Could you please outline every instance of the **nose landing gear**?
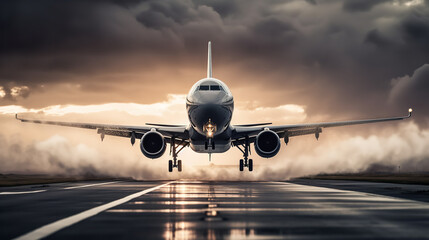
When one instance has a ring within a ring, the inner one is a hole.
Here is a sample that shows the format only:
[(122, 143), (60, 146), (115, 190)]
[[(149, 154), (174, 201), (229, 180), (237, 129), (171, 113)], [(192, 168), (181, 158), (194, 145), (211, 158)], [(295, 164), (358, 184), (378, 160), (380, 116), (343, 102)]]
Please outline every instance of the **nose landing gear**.
[[(182, 171), (182, 160), (177, 160), (178, 153), (190, 143), (185, 142), (185, 140), (183, 140), (179, 143), (177, 145), (174, 137), (171, 138), (170, 147), (170, 153), (173, 157), (173, 160), (169, 160), (168, 165), (168, 171), (171, 172), (173, 171), (173, 168), (177, 168), (179, 173), (180, 172)], [(182, 147), (177, 150), (178, 149), (176, 148), (180, 146)]]
[(205, 150), (208, 150), (209, 146), (210, 146), (213, 151), (215, 148), (215, 144), (213, 140), (211, 139), (213, 138), (208, 138), (208, 141), (205, 142)]
[[(244, 171), (244, 167), (247, 167), (250, 172), (253, 171), (253, 159), (248, 159), (248, 158), (250, 151), (250, 142), (248, 137), (246, 136), (245, 142), (241, 147), (238, 145), (235, 146), (243, 153), (243, 158), (245, 159), (240, 159), (239, 164), (239, 169), (240, 171)], [(243, 147), (244, 149), (241, 148)]]

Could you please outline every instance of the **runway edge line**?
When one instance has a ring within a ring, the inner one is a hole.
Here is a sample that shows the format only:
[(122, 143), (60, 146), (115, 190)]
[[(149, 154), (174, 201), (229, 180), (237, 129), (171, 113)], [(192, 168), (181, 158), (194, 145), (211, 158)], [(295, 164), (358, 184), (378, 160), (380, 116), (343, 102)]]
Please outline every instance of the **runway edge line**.
[(68, 217), (43, 226), (16, 238), (13, 240), (20, 240), (41, 239), (46, 237), (56, 232), (68, 227), (81, 221), (96, 215), (102, 212), (127, 202), (133, 199), (141, 196), (148, 193), (161, 188), (177, 181), (172, 181), (167, 183), (154, 187), (135, 193), (114, 201), (102, 205)]

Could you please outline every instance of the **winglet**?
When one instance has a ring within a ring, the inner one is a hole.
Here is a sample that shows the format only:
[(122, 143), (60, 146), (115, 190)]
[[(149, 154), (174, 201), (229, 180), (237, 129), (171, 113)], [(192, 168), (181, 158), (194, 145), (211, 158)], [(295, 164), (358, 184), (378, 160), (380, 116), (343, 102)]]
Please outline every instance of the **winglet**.
[(412, 116), (412, 113), (413, 109), (411, 108), (408, 109), (409, 115), (408, 113), (408, 118)]
[(212, 78), (212, 64), (211, 47), (211, 41), (209, 41), (208, 44), (208, 54), (207, 71), (207, 78)]

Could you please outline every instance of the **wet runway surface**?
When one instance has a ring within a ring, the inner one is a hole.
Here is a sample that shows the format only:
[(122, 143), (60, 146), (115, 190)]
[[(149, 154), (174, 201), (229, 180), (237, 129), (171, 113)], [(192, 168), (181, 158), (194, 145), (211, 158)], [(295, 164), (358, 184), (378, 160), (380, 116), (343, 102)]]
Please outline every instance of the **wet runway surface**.
[[(370, 183), (372, 189), (388, 189), (380, 195), (363, 191), (368, 188), (368, 183), (362, 182), (305, 180), (304, 182), (203, 182), (196, 181), (156, 182), (86, 182), (53, 184), (42, 186), (29, 186), (0, 188), (0, 239), (35, 239), (39, 238), (54, 239), (243, 239), (419, 239), (429, 239), (429, 203), (399, 197), (393, 194), (397, 188), (404, 189), (408, 188), (429, 191), (429, 186), (422, 186), (376, 183)], [(353, 190), (347, 189), (347, 185), (353, 185)]]

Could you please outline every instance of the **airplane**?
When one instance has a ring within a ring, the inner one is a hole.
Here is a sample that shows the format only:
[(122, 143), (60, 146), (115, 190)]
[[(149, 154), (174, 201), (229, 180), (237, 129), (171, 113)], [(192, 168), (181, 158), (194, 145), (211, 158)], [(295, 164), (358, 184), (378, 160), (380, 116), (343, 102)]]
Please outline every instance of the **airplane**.
[(196, 82), (191, 88), (186, 98), (186, 107), (189, 120), (189, 125), (176, 125), (147, 123), (143, 126), (132, 126), (54, 121), (34, 120), (19, 118), (16, 113), (15, 119), (25, 122), (91, 129), (96, 129), (102, 140), (108, 135), (130, 138), (131, 144), (134, 145), (136, 139), (140, 139), (140, 149), (144, 156), (154, 159), (162, 156), (165, 152), (168, 144), (172, 159), (168, 161), (168, 171), (172, 172), (175, 167), (180, 173), (182, 169), (182, 160), (177, 159), (180, 151), (187, 147), (198, 153), (208, 153), (210, 157), (212, 153), (222, 153), (227, 151), (232, 147), (236, 147), (243, 153), (243, 158), (239, 160), (239, 170), (244, 172), (244, 167), (253, 172), (253, 160), (249, 159), (250, 151), (250, 146), (253, 142), (255, 151), (260, 157), (269, 158), (276, 156), (280, 149), (282, 138), (287, 146), (290, 137), (313, 134), (317, 140), (323, 128), (390, 121), (403, 120), (411, 117), (412, 109), (409, 108), (408, 116), (347, 121), (282, 125), (272, 125), (272, 123), (261, 123), (238, 125), (230, 125), (234, 108), (234, 98), (227, 85), (220, 80), (213, 77), (212, 64), (211, 42), (209, 40), (208, 46), (207, 77)]

